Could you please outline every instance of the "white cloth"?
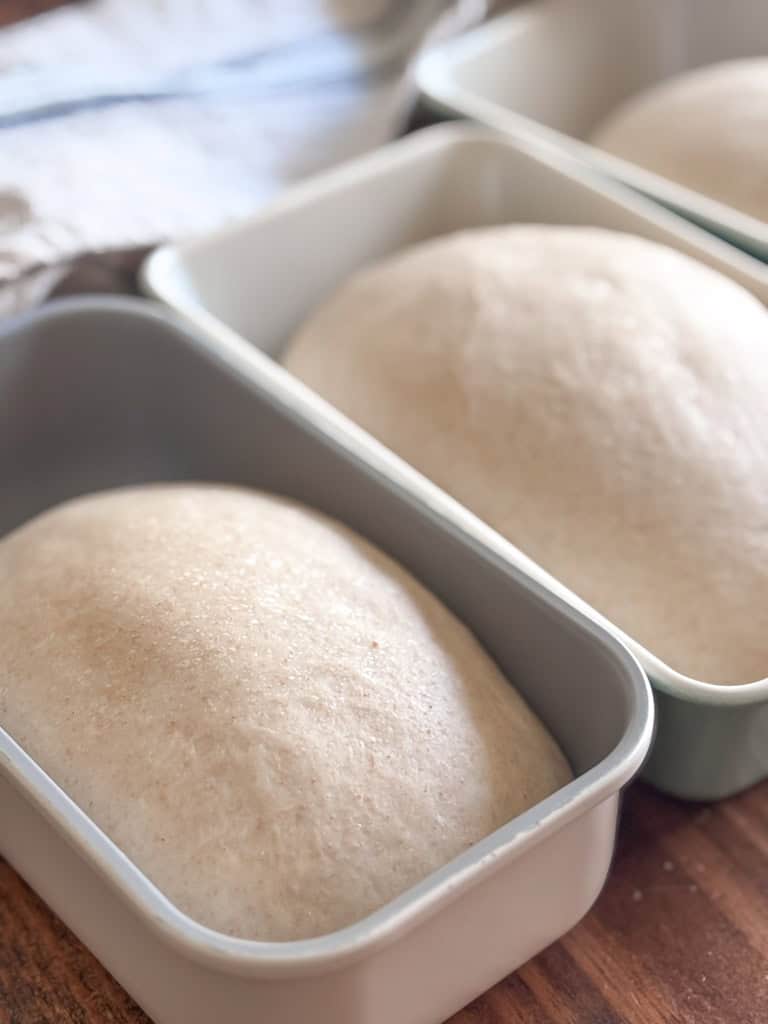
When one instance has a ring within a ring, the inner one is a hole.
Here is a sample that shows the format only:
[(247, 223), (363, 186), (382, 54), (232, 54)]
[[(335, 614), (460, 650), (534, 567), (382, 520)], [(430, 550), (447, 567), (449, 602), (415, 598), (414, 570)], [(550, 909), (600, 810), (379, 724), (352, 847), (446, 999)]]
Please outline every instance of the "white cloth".
[(276, 189), (302, 176), (383, 143), (398, 131), (409, 96), (406, 69), (429, 33), (453, 31), (483, 16), (487, 5), (479, 0), (110, 0), (94, 0), (89, 5), (71, 5), (0, 32), (0, 287), (0, 313), (20, 308), (43, 296), (68, 262), (86, 253), (136, 249), (167, 239), (205, 231), (252, 210)]

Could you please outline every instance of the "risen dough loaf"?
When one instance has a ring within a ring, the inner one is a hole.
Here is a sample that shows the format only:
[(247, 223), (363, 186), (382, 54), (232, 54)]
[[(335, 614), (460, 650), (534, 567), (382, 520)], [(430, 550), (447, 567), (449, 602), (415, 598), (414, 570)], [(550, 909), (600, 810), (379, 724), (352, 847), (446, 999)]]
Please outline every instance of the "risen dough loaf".
[(287, 351), (285, 366), (464, 503), (671, 666), (697, 678), (722, 683), (750, 682), (768, 674), (768, 313), (751, 295), (724, 277), (671, 250), (634, 237), (586, 228), (521, 226), (457, 234), (421, 245), (351, 279), (311, 318)]
[(355, 922), (568, 781), (569, 769), (554, 742), (467, 629), (400, 566), (338, 523), (279, 497), (224, 487), (181, 485), (118, 491), (66, 504), (21, 528), (0, 545), (0, 723), (177, 906), (204, 924), (236, 936), (280, 940), (315, 936)]
[(673, 78), (632, 98), (611, 114), (594, 135), (593, 142), (605, 150), (729, 205), (760, 220), (768, 221), (768, 58), (736, 61), (705, 67)]

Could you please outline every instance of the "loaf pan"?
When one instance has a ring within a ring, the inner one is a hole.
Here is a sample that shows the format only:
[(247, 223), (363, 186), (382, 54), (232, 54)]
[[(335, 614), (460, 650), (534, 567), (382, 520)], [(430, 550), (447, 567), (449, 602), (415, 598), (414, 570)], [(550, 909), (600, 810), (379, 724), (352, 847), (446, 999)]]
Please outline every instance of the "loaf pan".
[(635, 188), (763, 260), (768, 260), (768, 224), (593, 146), (585, 142), (601, 120), (627, 98), (671, 76), (704, 65), (732, 59), (768, 56), (768, 4), (761, 0), (577, 0), (535, 0), (425, 54), (416, 69), (416, 80), (427, 105), (449, 115), (460, 115), (508, 132), (523, 144), (551, 147)]
[(430, 507), (408, 483), (393, 480), (385, 465), (361, 457), (359, 438), (318, 428), (294, 400), (291, 390), (264, 379), (247, 355), (229, 353), (140, 300), (70, 300), (23, 319), (0, 331), (0, 528), (4, 533), (51, 505), (84, 492), (147, 481), (224, 481), (267, 489), (304, 501), (342, 520), (394, 556), (446, 602), (470, 627), (558, 739), (576, 772), (574, 781), (490, 836), (390, 904), (351, 927), (318, 939), (281, 943), (247, 941), (212, 932), (179, 912), (0, 728), (0, 851), (108, 968), (157, 1024), (253, 1024), (254, 1020), (278, 1024), (437, 1024), (573, 926), (588, 909), (602, 887), (611, 860), (620, 789), (639, 768), (651, 741), (653, 710), (648, 682), (633, 656), (608, 633), (454, 525), (439, 501)]
[[(163, 248), (151, 255), (143, 271), (145, 287), (204, 329), (222, 349), (251, 350), (260, 367), (283, 386), (286, 374), (263, 354), (274, 356), (314, 307), (355, 269), (410, 244), (454, 230), (513, 221), (589, 224), (631, 232), (674, 247), (721, 271), (768, 301), (768, 268), (626, 189), (524, 151), (506, 136), (477, 128), (439, 125), (292, 190), (247, 221), (218, 234), (183, 245)], [(708, 800), (732, 794), (768, 775), (768, 679), (739, 687), (714, 686), (676, 672), (622, 633), (653, 680), (658, 702), (658, 739), (646, 768), (646, 776), (664, 791), (686, 798)], [(474, 516), (454, 504), (453, 521), (617, 633), (620, 632)], [(342, 432), (347, 421), (295, 380), (291, 382), (296, 401), (326, 426)], [(425, 500), (434, 502), (436, 490), (420, 476), (419, 490)], [(389, 472), (400, 473), (404, 463), (394, 459)], [(381, 448), (369, 438), (369, 457)]]

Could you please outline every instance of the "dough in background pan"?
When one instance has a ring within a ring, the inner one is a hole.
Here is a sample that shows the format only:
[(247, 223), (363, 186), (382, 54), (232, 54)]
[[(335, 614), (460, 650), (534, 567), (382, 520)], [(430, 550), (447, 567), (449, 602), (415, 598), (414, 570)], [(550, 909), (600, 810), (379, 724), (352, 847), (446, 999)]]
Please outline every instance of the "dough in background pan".
[(764, 58), (725, 62), (696, 69), (674, 77), (632, 97), (610, 114), (593, 135), (592, 141), (598, 147), (762, 221), (768, 222), (768, 55)]
[(289, 345), (283, 361), (289, 370), (467, 506), (672, 668), (709, 683), (747, 683), (768, 675), (768, 314), (754, 297), (724, 276), (667, 247), (632, 236), (592, 228), (522, 225), (458, 233), (421, 244), (351, 278), (313, 314)]

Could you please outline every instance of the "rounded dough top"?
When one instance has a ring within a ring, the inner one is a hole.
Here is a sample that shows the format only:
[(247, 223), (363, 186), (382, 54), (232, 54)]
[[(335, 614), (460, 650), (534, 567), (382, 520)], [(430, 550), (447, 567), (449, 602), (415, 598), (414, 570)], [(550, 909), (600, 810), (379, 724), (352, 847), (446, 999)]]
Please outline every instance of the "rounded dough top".
[(768, 221), (768, 58), (727, 62), (705, 67), (677, 76), (631, 98), (614, 111), (593, 135), (592, 142), (601, 148), (763, 221)]
[(354, 923), (567, 782), (571, 772), (554, 741), (467, 629), (400, 566), (342, 525), (300, 505), (266, 494), (218, 486), (172, 485), (122, 490), (77, 500), (44, 514), (0, 542), (0, 723), (177, 906), (202, 924), (239, 937), (281, 941), (316, 936)]
[(695, 678), (718, 683), (747, 683), (768, 675), (768, 312), (753, 296), (727, 278), (668, 248), (631, 236), (595, 229), (531, 225), (472, 231), (432, 240), (354, 276), (311, 317), (288, 348), (284, 362), (290, 370), (479, 515), (670, 666)]

